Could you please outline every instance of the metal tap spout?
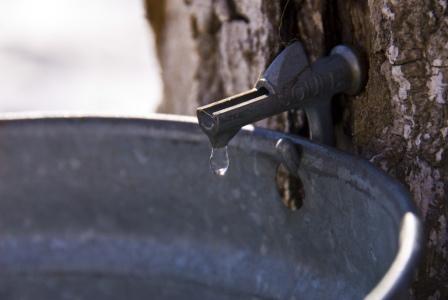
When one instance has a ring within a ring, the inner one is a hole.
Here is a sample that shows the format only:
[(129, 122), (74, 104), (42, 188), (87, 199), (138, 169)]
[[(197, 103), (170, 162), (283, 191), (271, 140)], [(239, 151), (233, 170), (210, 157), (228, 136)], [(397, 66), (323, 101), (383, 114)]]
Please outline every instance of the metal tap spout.
[[(364, 78), (359, 58), (353, 50), (346, 46), (338, 46), (333, 49), (330, 56), (321, 58), (311, 65), (309, 63), (303, 47), (299, 42), (295, 42), (284, 49), (275, 59), (257, 82), (254, 89), (218, 101), (198, 108), (197, 113), (199, 125), (209, 139), (212, 146), (216, 148), (224, 147), (240, 129), (243, 126), (292, 109), (305, 108), (309, 117), (315, 113), (315, 108), (319, 110), (329, 102), (334, 94), (342, 92), (353, 94), (359, 92), (363, 85)], [(321, 120), (317, 121), (309, 120), (311, 135), (314, 131), (317, 140), (324, 135), (325, 127), (330, 120)], [(329, 141), (323, 141), (331, 144), (330, 138), (325, 138)], [(328, 115), (323, 119), (332, 117)]]

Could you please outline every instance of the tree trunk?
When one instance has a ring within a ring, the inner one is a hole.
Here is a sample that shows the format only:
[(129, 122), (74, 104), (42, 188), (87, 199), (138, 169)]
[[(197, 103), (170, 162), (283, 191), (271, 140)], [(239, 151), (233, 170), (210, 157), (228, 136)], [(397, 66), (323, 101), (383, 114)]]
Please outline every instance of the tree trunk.
[[(147, 0), (148, 16), (156, 32), (165, 88), (165, 101), (159, 110), (163, 112), (193, 114), (198, 105), (210, 102), (251, 88), (260, 74), (280, 50), (293, 40), (302, 40), (312, 60), (327, 53), (335, 45), (344, 43), (356, 46), (365, 54), (369, 65), (367, 87), (358, 97), (338, 96), (334, 103), (334, 116), (337, 123), (336, 135), (338, 147), (363, 156), (408, 186), (425, 221), (427, 238), (425, 256), (413, 286), (413, 296), (418, 299), (448, 299), (448, 263), (447, 196), (448, 162), (446, 153), (448, 129), (447, 83), (448, 79), (448, 5), (446, 0), (411, 0), (407, 1), (387, 0), (246, 0), (242, 1), (226, 0)], [(290, 112), (270, 119), (265, 125), (278, 130), (299, 133), (303, 122), (303, 113)]]

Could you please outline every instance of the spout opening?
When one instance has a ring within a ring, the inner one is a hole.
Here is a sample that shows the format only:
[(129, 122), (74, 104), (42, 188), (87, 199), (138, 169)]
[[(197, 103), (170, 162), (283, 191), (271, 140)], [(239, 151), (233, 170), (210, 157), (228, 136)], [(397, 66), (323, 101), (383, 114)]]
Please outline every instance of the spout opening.
[(215, 127), (216, 129), (216, 121), (213, 115), (209, 113), (208, 114), (205, 110), (199, 109), (197, 111), (197, 116), (199, 125), (205, 132), (209, 132), (214, 130)]

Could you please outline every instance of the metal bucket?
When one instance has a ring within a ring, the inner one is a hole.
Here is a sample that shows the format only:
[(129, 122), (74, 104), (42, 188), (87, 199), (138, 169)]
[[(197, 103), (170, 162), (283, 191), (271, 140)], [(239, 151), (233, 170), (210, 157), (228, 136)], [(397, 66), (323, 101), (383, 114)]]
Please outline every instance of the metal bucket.
[[(214, 176), (209, 169), (208, 160), (210, 151), (207, 139), (192, 119), (163, 116), (148, 118), (66, 117), (8, 118), (0, 122), (0, 299), (328, 299), (393, 298), (406, 293), (418, 257), (421, 226), (408, 194), (399, 184), (365, 161), (297, 137), (260, 129), (243, 129), (232, 141), (229, 147), (231, 165), (225, 177)], [(300, 147), (300, 162), (296, 171), (304, 185), (305, 195), (303, 207), (293, 212), (283, 205), (275, 183), (276, 170), (282, 160), (274, 146), (281, 137)]]

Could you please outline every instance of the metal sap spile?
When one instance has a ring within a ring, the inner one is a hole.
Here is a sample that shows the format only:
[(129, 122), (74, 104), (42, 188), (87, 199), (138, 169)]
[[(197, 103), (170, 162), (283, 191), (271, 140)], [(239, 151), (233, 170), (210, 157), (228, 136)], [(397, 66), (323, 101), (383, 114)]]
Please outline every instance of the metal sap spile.
[(331, 52), (330, 56), (321, 58), (312, 64), (309, 63), (303, 47), (300, 42), (295, 42), (284, 49), (275, 59), (257, 82), (254, 89), (198, 108), (197, 115), (200, 127), (209, 138), (212, 147), (217, 148), (224, 147), (243, 126), (291, 109), (303, 108), (307, 114), (310, 130), (310, 136), (312, 140), (331, 145), (333, 144), (333, 126), (331, 118), (330, 103), (332, 95), (339, 93), (355, 94), (361, 90), (364, 84), (363, 68), (359, 57), (350, 47), (342, 45), (335, 47)]

